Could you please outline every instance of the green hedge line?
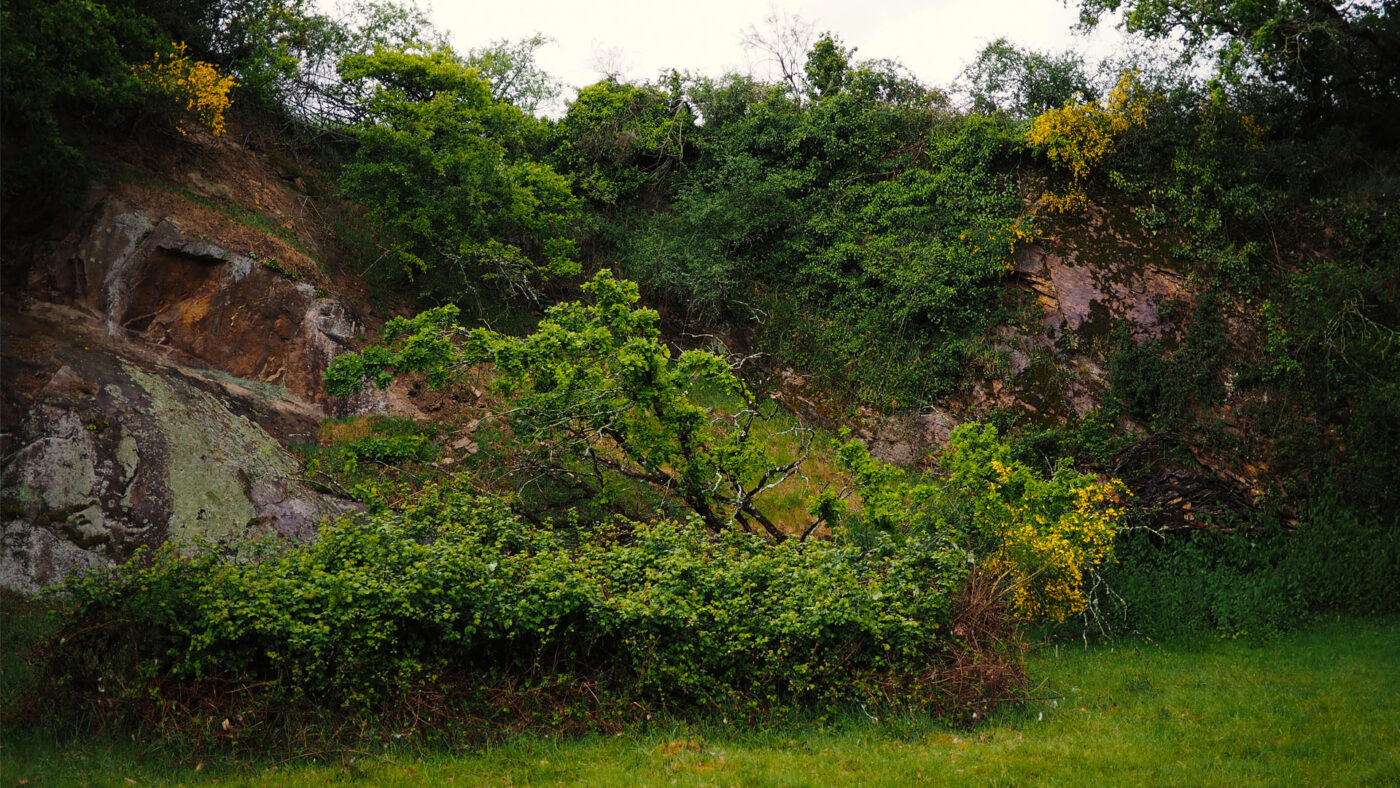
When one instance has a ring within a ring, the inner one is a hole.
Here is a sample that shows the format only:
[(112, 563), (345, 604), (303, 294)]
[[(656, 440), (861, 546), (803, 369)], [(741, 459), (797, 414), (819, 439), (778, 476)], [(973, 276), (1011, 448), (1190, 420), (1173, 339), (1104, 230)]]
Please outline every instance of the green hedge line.
[(646, 525), (620, 521), (568, 532), (538, 529), (516, 518), (500, 501), (441, 489), (404, 514), (329, 523), (316, 543), (233, 560), (210, 552), (190, 559), (167, 549), (107, 574), (88, 575), (65, 588), (67, 616), (47, 668), (53, 685), (72, 689), (79, 704), (95, 683), (121, 687), (131, 701), (154, 697), (171, 684), (258, 688), (267, 697), (328, 708), (369, 710), (446, 681), (492, 681), (492, 676), (553, 674), (592, 677), (616, 692), (658, 708), (767, 709), (817, 703), (929, 701), (951, 641), (946, 631), (954, 591), (966, 575), (963, 553), (929, 541), (881, 542), (861, 548), (833, 541), (772, 543), (736, 532), (716, 537), (697, 524), (665, 521)]

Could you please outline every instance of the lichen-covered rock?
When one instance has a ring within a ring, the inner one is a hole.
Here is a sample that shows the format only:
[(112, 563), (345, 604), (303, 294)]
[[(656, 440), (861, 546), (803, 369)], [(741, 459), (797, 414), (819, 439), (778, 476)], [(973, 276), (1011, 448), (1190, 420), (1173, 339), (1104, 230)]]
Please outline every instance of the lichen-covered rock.
[(324, 371), (385, 305), (355, 301), (357, 312), (335, 294), (361, 290), (352, 276), (327, 273), (342, 244), (326, 229), (339, 207), (315, 202), (299, 174), (287, 178), (273, 152), (229, 138), (212, 145), (122, 146), (118, 177), (92, 187), (86, 209), (41, 228), (2, 237), (4, 266), (0, 408), (0, 587), (30, 592), (79, 571), (119, 563), (139, 547), (196, 540), (226, 543), (263, 535), (312, 540), (322, 519), (345, 512), (349, 504), (311, 489), (297, 478), (301, 468), (287, 446), (316, 441), (322, 420), (330, 413), (404, 411), (393, 394), (376, 392), (344, 403), (327, 398), (321, 380)]
[(8, 379), (5, 394), (4, 538), (0, 564), (0, 587), (31, 592), (77, 571), (121, 562), (139, 546), (156, 546), (170, 539), (186, 545), (201, 541), (228, 544), (259, 537), (314, 538), (319, 521), (348, 511), (349, 504), (311, 490), (297, 479), (299, 464), (270, 432), (314, 434), (319, 412), (284, 393), (283, 399), (167, 362), (138, 346), (126, 346), (77, 321), (66, 325), (30, 316), (10, 316), (28, 335), (6, 341), (4, 362)]
[(114, 561), (109, 556), (86, 549), (59, 535), (49, 528), (37, 527), (23, 519), (4, 522), (0, 545), (0, 588), (24, 594), (33, 594), (69, 576), (111, 566)]

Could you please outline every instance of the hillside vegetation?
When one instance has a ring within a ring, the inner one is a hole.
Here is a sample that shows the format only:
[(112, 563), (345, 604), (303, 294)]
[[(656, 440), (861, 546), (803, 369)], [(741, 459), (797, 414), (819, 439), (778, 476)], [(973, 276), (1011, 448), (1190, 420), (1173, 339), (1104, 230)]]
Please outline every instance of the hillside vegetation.
[[(1142, 39), (1173, 39), (1181, 59), (1133, 54), (1092, 66), (1072, 56), (989, 44), (955, 87), (926, 86), (896, 62), (861, 59), (838, 35), (754, 37), (784, 64), (780, 79), (672, 73), (651, 83), (609, 78), (581, 89), (558, 120), (534, 114), (559, 88), (533, 61), (543, 37), (460, 54), (413, 8), (368, 1), (333, 19), (302, 0), (4, 1), (3, 32), (6, 282), (23, 282), (21, 242), (80, 210), (88, 180), (115, 177), (91, 151), (123, 133), (160, 145), (217, 144), (231, 125), (257, 130), (316, 166), (327, 216), (350, 217), (344, 263), (376, 291), (415, 305), (329, 364), (324, 394), (347, 397), (406, 378), (442, 395), (421, 420), (357, 417), (324, 424), (318, 440), (298, 446), (308, 482), (361, 505), (311, 540), (145, 551), (116, 569), (77, 577), (44, 598), (54, 614), (29, 643), (30, 690), (6, 707), (5, 726), (36, 722), (65, 733), (142, 731), (181, 745), (246, 749), (348, 745), (389, 732), (478, 743), (516, 730), (604, 731), (661, 716), (757, 724), (860, 710), (971, 722), (1026, 691), (1026, 634), (1211, 632), (1267, 638), (1321, 613), (1394, 611), (1400, 593), (1400, 145), (1385, 119), (1400, 117), (1400, 17), (1391, 3), (1218, 4), (1208, 12), (1158, 0), (1080, 1), (1086, 26), (1115, 9)], [(892, 463), (872, 438), (906, 422), (933, 436)], [(1093, 297), (1072, 317), (1066, 269)]]

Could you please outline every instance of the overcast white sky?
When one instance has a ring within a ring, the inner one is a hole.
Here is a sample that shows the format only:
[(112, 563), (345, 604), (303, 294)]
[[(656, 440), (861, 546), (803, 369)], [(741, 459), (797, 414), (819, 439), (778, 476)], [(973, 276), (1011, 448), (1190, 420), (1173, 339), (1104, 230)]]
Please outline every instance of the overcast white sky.
[(1043, 50), (1079, 49), (1095, 59), (1114, 50), (1120, 38), (1111, 25), (1103, 25), (1088, 39), (1071, 33), (1077, 15), (1057, 0), (790, 0), (774, 7), (761, 0), (706, 0), (686, 4), (653, 0), (495, 0), (488, 2), (437, 0), (428, 8), (437, 25), (450, 31), (454, 45), (462, 52), (500, 39), (519, 40), (539, 31), (556, 41), (538, 53), (539, 65), (574, 88), (598, 81), (600, 54), (630, 79), (649, 80), (670, 69), (718, 75), (730, 70), (764, 72), (739, 42), (751, 25), (764, 30), (764, 21), (774, 9), (815, 23), (815, 31), (831, 30), (862, 59), (887, 58), (899, 60), (926, 84), (948, 86), (986, 43), (1002, 35), (1024, 47)]

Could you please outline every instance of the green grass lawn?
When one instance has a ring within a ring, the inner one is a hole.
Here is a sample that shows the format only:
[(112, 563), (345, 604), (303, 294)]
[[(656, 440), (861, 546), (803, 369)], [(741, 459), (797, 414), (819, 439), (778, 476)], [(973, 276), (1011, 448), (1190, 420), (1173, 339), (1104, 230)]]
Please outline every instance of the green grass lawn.
[(252, 763), (202, 762), (129, 742), (55, 745), (38, 734), (8, 731), (0, 759), (0, 784), (55, 785), (314, 785), (360, 783), (376, 785), (895, 785), (957, 783), (1104, 785), (1400, 784), (1400, 622), (1352, 621), (1321, 625), (1263, 642), (1200, 640), (1158, 644), (1124, 641), (1085, 647), (1077, 642), (1043, 646), (1032, 660), (1031, 673), (1044, 683), (1034, 693), (1048, 699), (1001, 713), (986, 726), (957, 731), (922, 720), (872, 720), (858, 713), (836, 726), (787, 725), (753, 733), (724, 725), (639, 729), (618, 736), (567, 740), (521, 739), (482, 751), (342, 752)]

